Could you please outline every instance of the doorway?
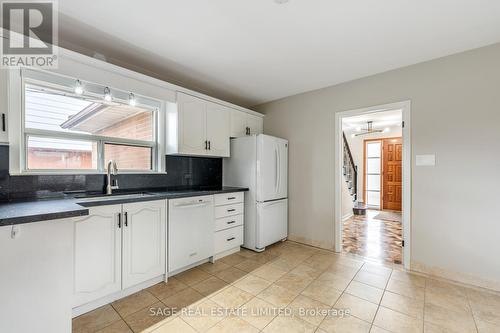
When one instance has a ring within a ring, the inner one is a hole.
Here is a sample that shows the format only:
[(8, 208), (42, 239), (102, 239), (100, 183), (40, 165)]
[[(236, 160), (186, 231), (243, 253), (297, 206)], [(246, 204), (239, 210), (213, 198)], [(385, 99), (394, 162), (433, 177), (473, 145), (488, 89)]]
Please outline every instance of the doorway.
[(335, 140), (336, 153), (335, 157), (335, 251), (340, 252), (347, 252), (385, 263), (402, 264), (408, 269), (410, 268), (410, 196), (411, 192), (410, 173), (410, 102), (402, 102), (336, 113)]

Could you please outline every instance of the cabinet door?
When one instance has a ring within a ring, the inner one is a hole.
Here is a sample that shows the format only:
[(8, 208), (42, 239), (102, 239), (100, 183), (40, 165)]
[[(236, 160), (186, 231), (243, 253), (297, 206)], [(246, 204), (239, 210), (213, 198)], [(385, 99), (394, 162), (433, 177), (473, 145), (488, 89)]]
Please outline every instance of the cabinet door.
[(121, 223), (119, 223), (119, 216), (121, 213), (121, 205), (106, 206), (91, 208), (88, 216), (75, 219), (74, 224), (74, 291), (73, 306), (75, 307), (100, 298), (117, 291), (121, 291)]
[(178, 93), (179, 126), (179, 153), (184, 154), (190, 154), (203, 155), (207, 154), (207, 150), (205, 149), (206, 133), (206, 101), (195, 97), (180, 93)]
[(263, 118), (256, 116), (255, 116), (248, 114), (247, 117), (247, 126), (249, 127), (251, 135), (256, 134), (262, 134), (263, 132)]
[(230, 136), (233, 137), (241, 137), (246, 135), (247, 119), (247, 114), (243, 112), (235, 110), (231, 110), (231, 132)]
[(8, 143), (7, 121), (8, 101), (8, 70), (2, 69), (0, 72), (0, 143)]
[(208, 154), (212, 156), (225, 157), (230, 157), (230, 114), (229, 109), (221, 105), (214, 103), (207, 103), (206, 123), (207, 139), (209, 142), (209, 147)]
[(198, 197), (181, 199), (169, 200), (168, 246), (169, 252), (168, 262), (169, 272), (173, 272), (210, 257), (214, 254), (214, 239), (213, 237), (215, 228), (214, 215), (213, 196)]
[(163, 200), (157, 201), (132, 203), (123, 205), (123, 265), (122, 269), (123, 289), (130, 287), (161, 275), (165, 273), (165, 243), (166, 233), (165, 229), (166, 221), (166, 202)]

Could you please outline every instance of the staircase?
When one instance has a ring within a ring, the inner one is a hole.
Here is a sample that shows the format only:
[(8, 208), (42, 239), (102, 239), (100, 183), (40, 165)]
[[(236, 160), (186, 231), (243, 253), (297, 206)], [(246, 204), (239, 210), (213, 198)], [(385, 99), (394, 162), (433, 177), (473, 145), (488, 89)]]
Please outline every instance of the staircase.
[(357, 176), (358, 176), (357, 166), (355, 165), (349, 145), (346, 138), (345, 133), (343, 133), (343, 174), (353, 201), (353, 213), (356, 215), (366, 215), (366, 206), (362, 203), (358, 202)]

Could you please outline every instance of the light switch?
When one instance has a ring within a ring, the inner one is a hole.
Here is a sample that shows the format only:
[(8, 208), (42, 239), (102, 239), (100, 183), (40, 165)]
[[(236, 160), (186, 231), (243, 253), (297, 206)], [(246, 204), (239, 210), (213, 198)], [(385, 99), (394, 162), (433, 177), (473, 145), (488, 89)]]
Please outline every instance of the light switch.
[(416, 155), (416, 166), (435, 166), (435, 155), (433, 154), (430, 154), (426, 155)]

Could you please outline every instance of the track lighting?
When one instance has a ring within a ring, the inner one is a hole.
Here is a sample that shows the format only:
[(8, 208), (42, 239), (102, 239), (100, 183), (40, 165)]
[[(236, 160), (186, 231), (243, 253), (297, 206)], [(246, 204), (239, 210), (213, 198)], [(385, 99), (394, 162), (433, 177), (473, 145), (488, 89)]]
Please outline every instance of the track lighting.
[(129, 96), (129, 105), (133, 107), (136, 106), (137, 102), (134, 94), (132, 93), (130, 93)]
[(104, 100), (111, 103), (112, 99), (111, 93), (109, 87), (105, 87), (104, 92)]
[(74, 89), (75, 94), (79, 95), (83, 94), (83, 88), (82, 84), (80, 80), (76, 80), (75, 86)]

